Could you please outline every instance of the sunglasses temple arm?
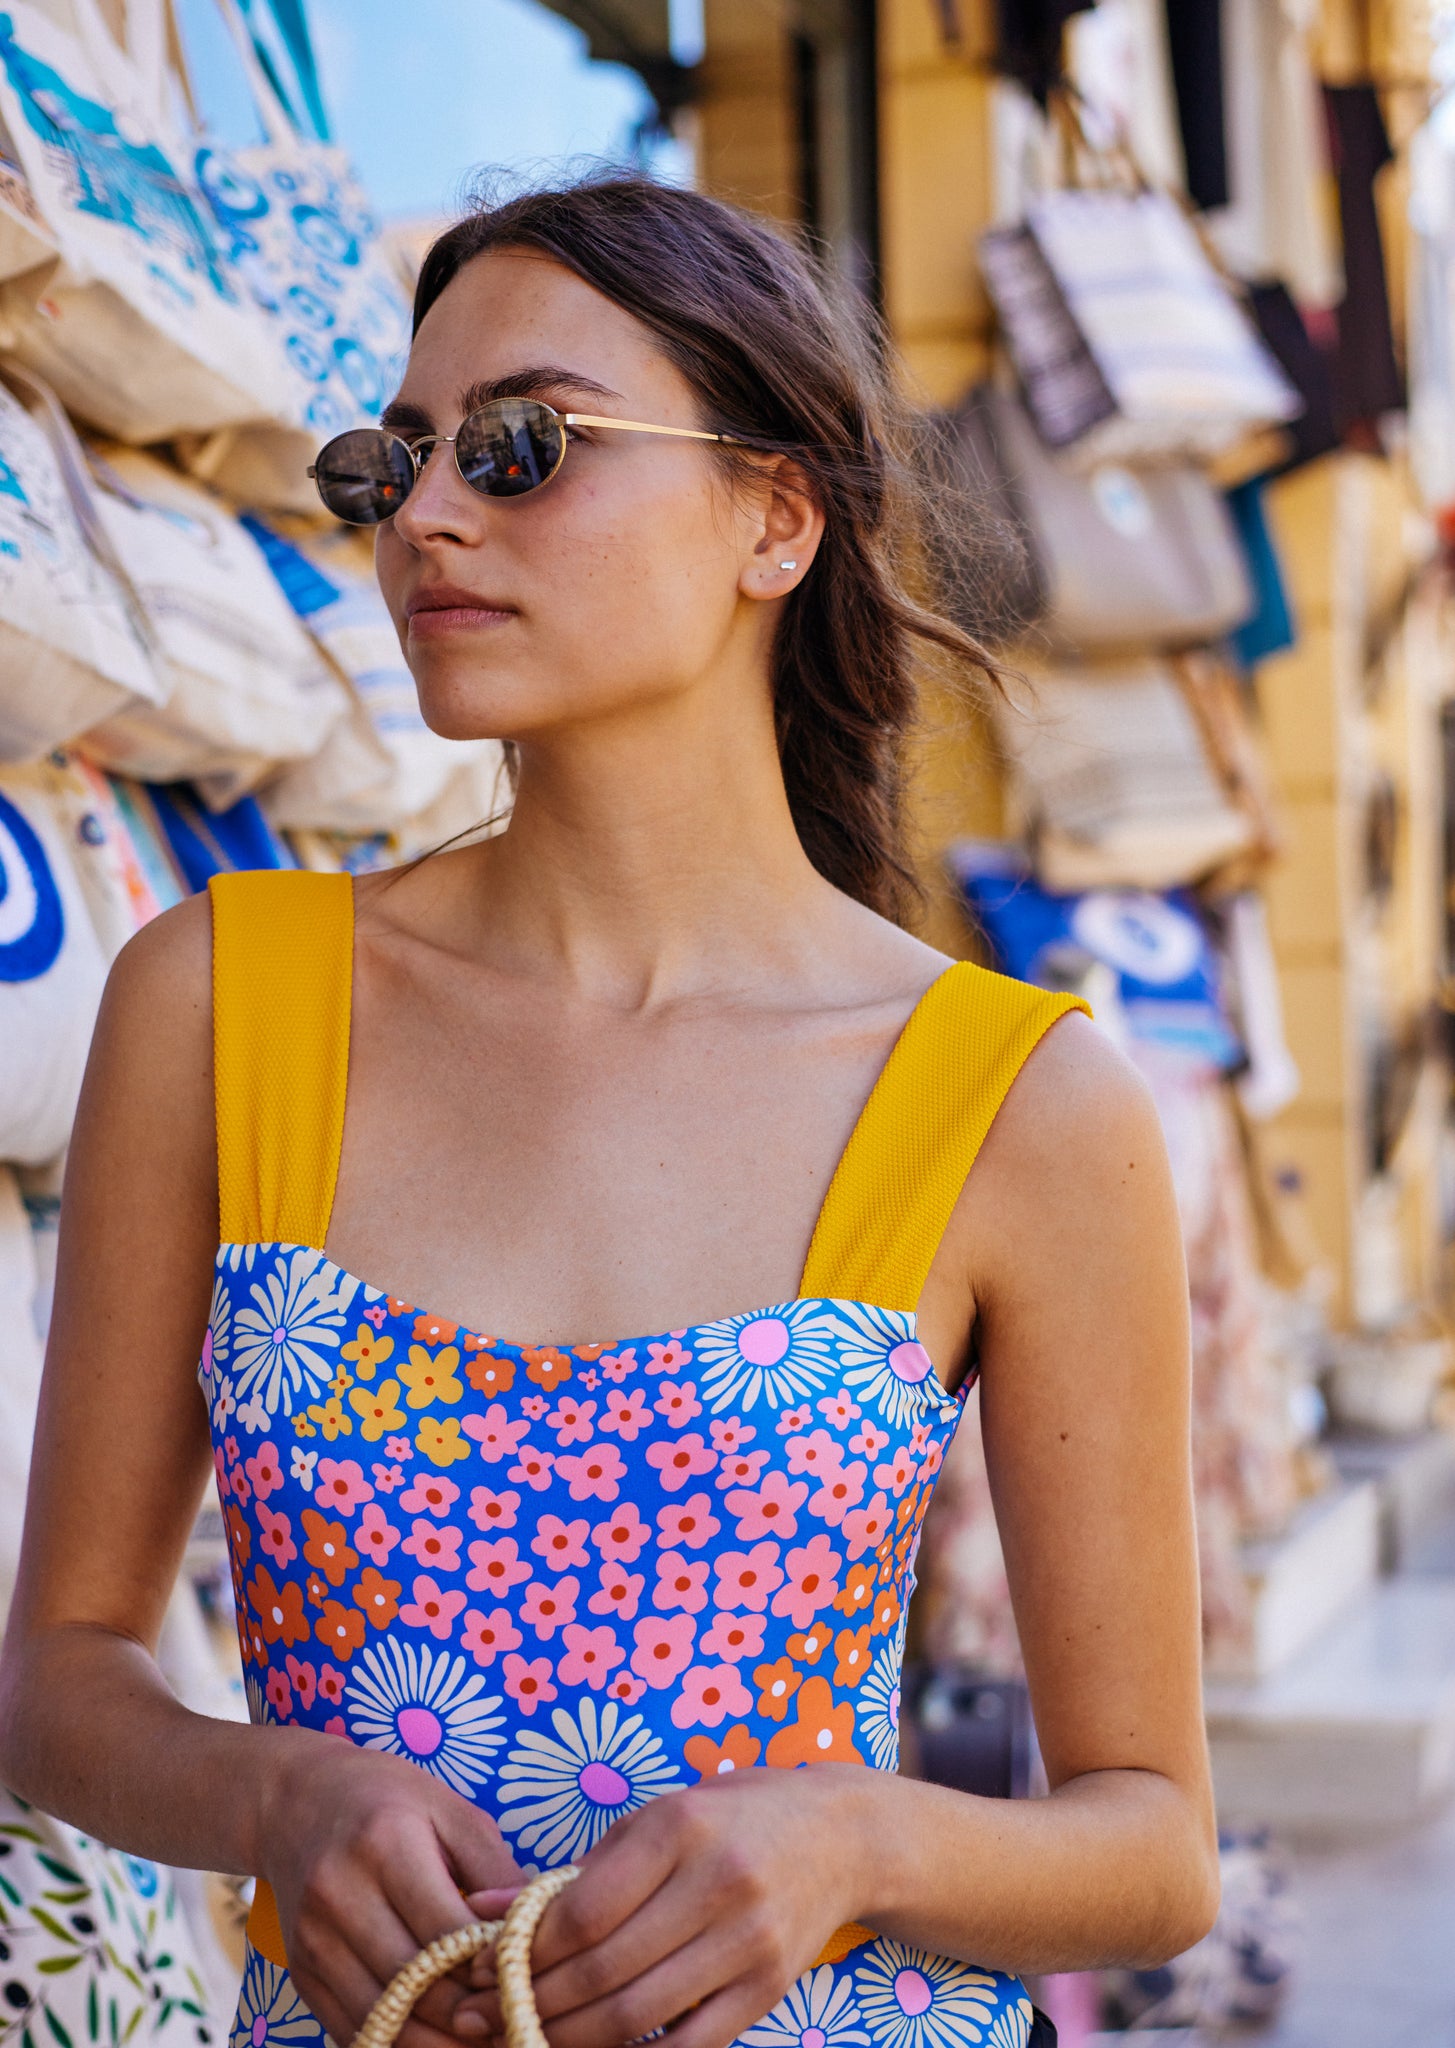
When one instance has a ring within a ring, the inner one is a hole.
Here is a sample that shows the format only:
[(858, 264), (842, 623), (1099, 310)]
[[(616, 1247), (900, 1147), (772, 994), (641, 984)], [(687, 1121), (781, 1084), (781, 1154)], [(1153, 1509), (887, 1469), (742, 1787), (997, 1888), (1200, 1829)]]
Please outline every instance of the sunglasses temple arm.
[(716, 433), (633, 422), (617, 419), (569, 413), (561, 416), (563, 424), (570, 426), (575, 425), (718, 442), (732, 438)]

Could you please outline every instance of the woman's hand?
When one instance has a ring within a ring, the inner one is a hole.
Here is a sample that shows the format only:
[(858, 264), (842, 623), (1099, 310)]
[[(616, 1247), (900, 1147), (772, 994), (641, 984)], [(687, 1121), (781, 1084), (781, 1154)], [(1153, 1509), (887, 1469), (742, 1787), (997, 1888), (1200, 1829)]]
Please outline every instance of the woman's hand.
[[(258, 1860), (276, 1895), (291, 1976), (299, 1991), (334, 2041), (347, 2045), (388, 1982), (427, 1943), (474, 1918), (464, 1893), (518, 1889), (519, 1872), (493, 1821), (424, 1769), (311, 1731), (269, 1732), (292, 1744), (269, 1777), (267, 1804), (259, 1824)], [(399, 2039), (403, 2048), (459, 2048), (452, 2027), (465, 1984), (449, 1978), (426, 1993)], [(485, 2023), (475, 2019), (472, 2031), (483, 2036)]]
[[(581, 1877), (547, 1910), (534, 1946), (536, 2002), (554, 2048), (614, 2048), (673, 2021), (673, 2048), (723, 2048), (773, 2007), (790, 1984), (812, 1965), (831, 1933), (862, 1909), (875, 1772), (852, 1766), (820, 1765), (798, 1770), (745, 1769), (658, 1797), (617, 1823), (581, 1863)], [(456, 2024), (476, 2008), (500, 2031), (499, 1995), (492, 1987), (466, 2002)], [(506, 1894), (481, 1893), (468, 1901), (480, 1918), (500, 1917), (510, 1900)]]

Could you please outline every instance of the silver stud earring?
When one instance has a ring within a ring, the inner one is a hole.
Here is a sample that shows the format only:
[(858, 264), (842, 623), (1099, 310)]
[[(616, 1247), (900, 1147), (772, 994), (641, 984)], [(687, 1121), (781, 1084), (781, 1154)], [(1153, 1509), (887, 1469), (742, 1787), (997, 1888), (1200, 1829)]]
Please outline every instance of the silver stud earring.
[(781, 571), (791, 571), (796, 569), (798, 565), (796, 560), (782, 560), (778, 565)]

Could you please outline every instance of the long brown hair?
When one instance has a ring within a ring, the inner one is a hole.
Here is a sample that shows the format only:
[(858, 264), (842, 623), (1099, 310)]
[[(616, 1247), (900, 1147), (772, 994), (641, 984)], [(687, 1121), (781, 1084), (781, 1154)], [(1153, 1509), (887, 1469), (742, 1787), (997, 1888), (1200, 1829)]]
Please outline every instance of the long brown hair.
[[(423, 260), (414, 303), (414, 329), (467, 261), (490, 250), (523, 246), (551, 256), (643, 323), (694, 389), (705, 425), (752, 445), (790, 455), (802, 467), (826, 517), (824, 537), (811, 569), (784, 608), (771, 660), (778, 743), (791, 814), (810, 861), (836, 886), (889, 917), (905, 917), (918, 895), (905, 838), (906, 744), (915, 722), (914, 642), (928, 643), (982, 677), (994, 674), (980, 642), (914, 600), (902, 580), (931, 505), (926, 468), (910, 447), (913, 426), (891, 388), (888, 347), (866, 307), (837, 292), (819, 262), (764, 221), (716, 199), (616, 172), (479, 205), (436, 240)], [(726, 446), (716, 452), (731, 466), (746, 458)]]

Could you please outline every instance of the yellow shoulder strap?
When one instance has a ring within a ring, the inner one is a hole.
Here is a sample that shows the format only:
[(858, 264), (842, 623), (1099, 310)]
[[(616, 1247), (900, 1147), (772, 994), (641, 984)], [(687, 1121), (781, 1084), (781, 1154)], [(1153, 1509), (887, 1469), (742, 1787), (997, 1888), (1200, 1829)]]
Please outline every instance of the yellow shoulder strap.
[(323, 1248), (334, 1196), (346, 1098), (352, 982), (353, 900), (349, 876), (290, 871), (224, 873), (212, 879), (215, 1088), (221, 1235), (223, 1243), (294, 1243)]
[(804, 1297), (853, 1300), (913, 1312), (949, 1219), (979, 1149), (1016, 1075), (1049, 1026), (1071, 1009), (1091, 1010), (1080, 998), (1046, 991), (963, 962), (945, 971), (918, 1004), (877, 1081), (836, 1171), (812, 1239), (800, 1289)]

